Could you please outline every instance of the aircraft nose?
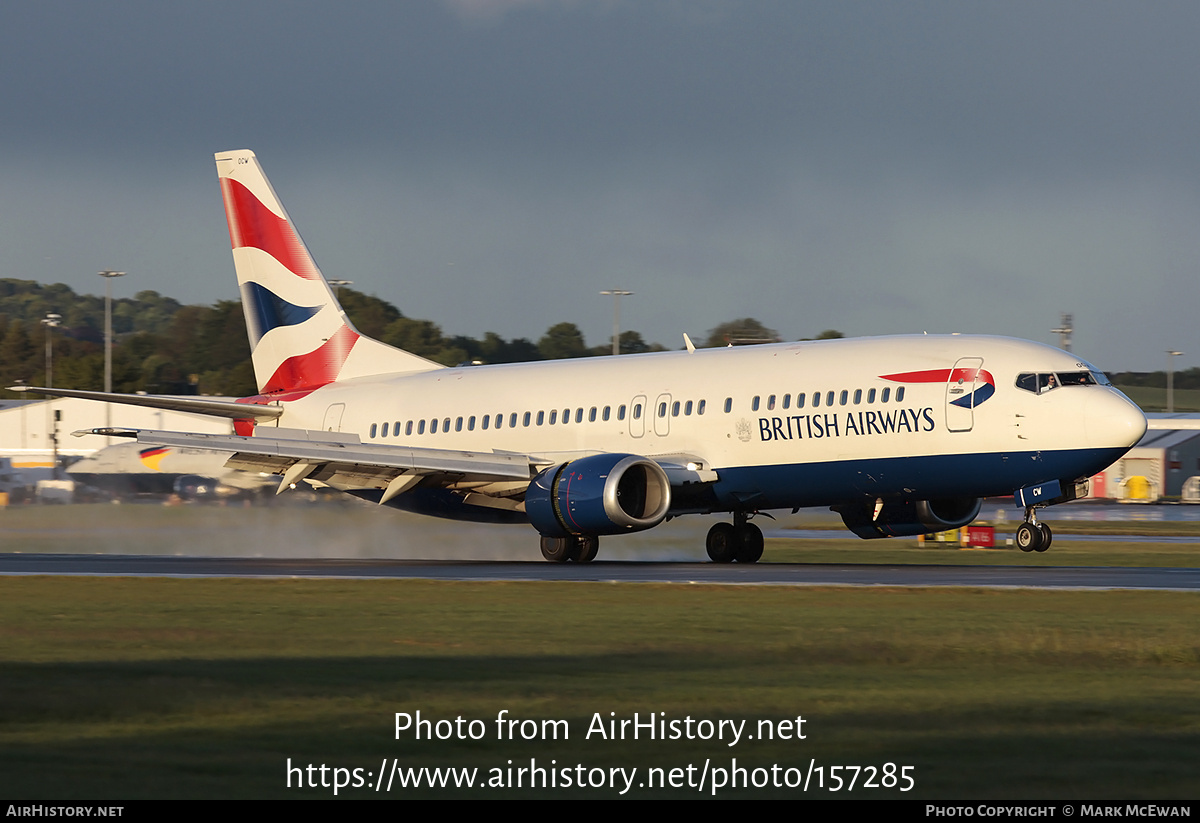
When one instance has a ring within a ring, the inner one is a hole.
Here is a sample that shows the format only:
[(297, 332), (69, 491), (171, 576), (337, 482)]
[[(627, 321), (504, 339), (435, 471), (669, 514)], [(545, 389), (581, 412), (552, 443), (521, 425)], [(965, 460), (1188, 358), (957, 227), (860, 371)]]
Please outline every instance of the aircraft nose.
[(1144, 414), (1139, 407), (1118, 391), (1112, 390), (1089, 398), (1085, 416), (1085, 425), (1090, 444), (1094, 447), (1132, 447), (1140, 440), (1147, 430), (1147, 422)]

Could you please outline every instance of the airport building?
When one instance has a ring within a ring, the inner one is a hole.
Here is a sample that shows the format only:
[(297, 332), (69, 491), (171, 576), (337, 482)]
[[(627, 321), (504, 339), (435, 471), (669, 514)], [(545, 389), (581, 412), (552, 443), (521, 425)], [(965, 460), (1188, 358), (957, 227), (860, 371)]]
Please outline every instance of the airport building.
[[(1200, 503), (1200, 431), (1195, 428), (1152, 429), (1121, 459), (1092, 479), (1089, 497), (1115, 499), (1130, 502), (1154, 502), (1163, 498), (1181, 499), (1188, 503)], [(1151, 414), (1151, 420), (1177, 419), (1181, 426), (1200, 426), (1200, 414)]]
[(60, 469), (74, 460), (115, 443), (128, 442), (124, 439), (91, 435), (72, 437), (74, 431), (108, 426), (221, 434), (232, 433), (231, 421), (216, 417), (70, 398), (60, 398), (49, 400), (0, 400), (0, 459), (6, 460), (22, 486), (53, 478), (56, 453)]

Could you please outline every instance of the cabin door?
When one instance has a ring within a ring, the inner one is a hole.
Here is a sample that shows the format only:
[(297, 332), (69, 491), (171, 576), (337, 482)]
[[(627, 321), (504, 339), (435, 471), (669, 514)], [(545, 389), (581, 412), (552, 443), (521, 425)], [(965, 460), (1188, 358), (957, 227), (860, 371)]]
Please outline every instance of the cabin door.
[(981, 382), (979, 375), (982, 365), (982, 358), (974, 357), (966, 357), (958, 360), (950, 372), (946, 386), (945, 408), (947, 430), (953, 432), (969, 432), (973, 426), (973, 412)]
[(325, 414), (322, 430), (330, 432), (336, 432), (340, 431), (342, 418), (345, 408), (345, 403), (337, 403), (329, 406)]

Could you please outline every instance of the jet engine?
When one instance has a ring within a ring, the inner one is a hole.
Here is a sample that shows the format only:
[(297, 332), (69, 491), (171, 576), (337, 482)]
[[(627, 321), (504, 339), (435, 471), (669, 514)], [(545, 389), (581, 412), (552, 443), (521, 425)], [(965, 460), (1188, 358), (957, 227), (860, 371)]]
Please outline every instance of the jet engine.
[(538, 474), (530, 484), (525, 495), (525, 509), (531, 523), (545, 537), (565, 537), (573, 535), (608, 535), (643, 530), (656, 526), (665, 518), (671, 503), (671, 487), (665, 472), (657, 463), (642, 456), (619, 454), (604, 454), (585, 457), (549, 468)]
[(863, 539), (870, 539), (893, 536), (912, 536), (963, 527), (972, 522), (978, 515), (982, 501), (978, 498), (944, 498), (931, 500), (920, 500), (884, 501), (881, 508), (876, 500), (866, 500), (834, 507), (835, 511), (840, 513), (847, 528)]

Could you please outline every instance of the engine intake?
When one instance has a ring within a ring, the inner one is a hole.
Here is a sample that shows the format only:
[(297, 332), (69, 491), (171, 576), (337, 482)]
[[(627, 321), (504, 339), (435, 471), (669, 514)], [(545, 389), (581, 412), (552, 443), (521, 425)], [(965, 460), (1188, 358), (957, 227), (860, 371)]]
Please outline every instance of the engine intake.
[(841, 514), (846, 527), (860, 537), (866, 539), (896, 536), (914, 536), (966, 526), (978, 516), (982, 501), (978, 498), (943, 498), (945, 499), (885, 502), (877, 517), (874, 516), (875, 501), (867, 500), (834, 508)]
[(607, 535), (643, 530), (656, 526), (665, 518), (671, 503), (671, 487), (665, 472), (656, 462), (636, 455), (607, 454), (584, 457), (544, 470), (530, 483), (525, 495), (525, 508), (531, 523), (543, 536), (564, 537), (572, 535)]

